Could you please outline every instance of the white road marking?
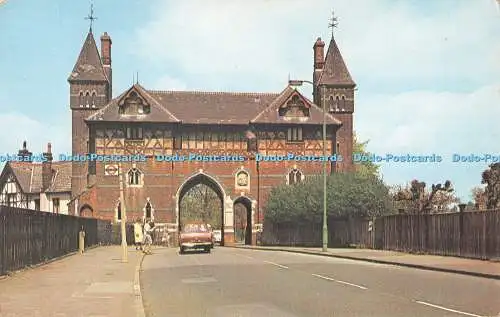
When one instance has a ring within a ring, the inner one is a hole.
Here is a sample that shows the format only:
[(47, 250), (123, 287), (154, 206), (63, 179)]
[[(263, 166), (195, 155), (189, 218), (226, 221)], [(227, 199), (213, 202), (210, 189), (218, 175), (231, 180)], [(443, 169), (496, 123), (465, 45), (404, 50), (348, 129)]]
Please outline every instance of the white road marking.
[(263, 261), (266, 263), (277, 266), (284, 269), (289, 269), (289, 267), (285, 266), (272, 262), (268, 261)]
[(443, 310), (460, 314), (475, 317), (485, 317), (483, 316), (474, 314), (460, 311), (433, 304), (421, 301), (414, 301), (417, 303), (428, 306)]
[(238, 254), (236, 253), (235, 255), (249, 259), (253, 259), (251, 260), (255, 259), (252, 257), (240, 254)]
[(347, 282), (339, 280), (338, 280), (328, 277), (316, 274), (312, 274), (313, 276), (327, 280), (336, 282), (338, 283), (347, 285), (355, 287), (366, 290), (367, 288), (363, 286)]

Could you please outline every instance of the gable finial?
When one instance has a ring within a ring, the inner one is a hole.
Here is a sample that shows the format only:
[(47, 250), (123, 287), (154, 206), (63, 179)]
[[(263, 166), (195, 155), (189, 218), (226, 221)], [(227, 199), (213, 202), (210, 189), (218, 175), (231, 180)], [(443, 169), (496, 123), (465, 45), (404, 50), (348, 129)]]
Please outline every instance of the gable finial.
[(97, 17), (94, 16), (93, 4), (91, 1), (90, 13), (86, 18), (85, 16), (85, 20), (89, 20), (90, 22), (89, 32), (92, 33), (92, 28), (94, 20), (97, 20)]
[(335, 17), (334, 11), (332, 9), (332, 13), (328, 27), (331, 28), (332, 32), (332, 39), (334, 35), (334, 29), (337, 28), (338, 24), (338, 19), (339, 18)]
[(137, 76), (136, 74), (136, 84), (139, 84), (139, 72), (136, 72)]

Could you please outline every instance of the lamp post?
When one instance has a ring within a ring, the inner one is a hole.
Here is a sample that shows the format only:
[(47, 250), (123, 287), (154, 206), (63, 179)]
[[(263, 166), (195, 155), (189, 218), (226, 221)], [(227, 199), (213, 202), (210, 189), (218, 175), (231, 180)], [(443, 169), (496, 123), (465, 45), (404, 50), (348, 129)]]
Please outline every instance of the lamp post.
[[(322, 248), (322, 252), (327, 252), (328, 244), (328, 240), (327, 207), (327, 167), (328, 161), (324, 160), (323, 165), (323, 213)], [(326, 145), (327, 141), (326, 132), (326, 105), (324, 101), (323, 104), (323, 157), (326, 157)], [(317, 86), (313, 82), (306, 80), (289, 80), (289, 85), (294, 86), (301, 86), (305, 83), (310, 83), (313, 87), (313, 96), (316, 92)]]
[(124, 198), (124, 183), (123, 185), (124, 180), (121, 162), (119, 162), (119, 175), (120, 201), (121, 223), (121, 235), (122, 257), (122, 262), (127, 264), (128, 260), (128, 255), (126, 235), (126, 210)]

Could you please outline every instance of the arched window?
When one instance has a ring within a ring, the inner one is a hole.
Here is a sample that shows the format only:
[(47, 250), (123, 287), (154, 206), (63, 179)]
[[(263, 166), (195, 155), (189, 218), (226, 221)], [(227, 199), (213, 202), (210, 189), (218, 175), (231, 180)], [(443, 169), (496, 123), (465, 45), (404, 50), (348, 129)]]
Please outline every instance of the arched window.
[(345, 111), (346, 103), (346, 98), (343, 94), (341, 97), (341, 107), (342, 111)]
[(80, 91), (79, 93), (78, 102), (81, 108), (82, 106), (83, 108), (85, 100), (84, 99), (84, 95), (83, 91)]
[(95, 93), (97, 92), (93, 91), (91, 97), (91, 105), (95, 107), (97, 94)]
[(89, 107), (90, 105), (91, 100), (90, 99), (90, 93), (88, 90), (85, 94), (85, 99), (84, 103), (86, 107)]
[(142, 173), (136, 168), (132, 168), (128, 173), (128, 184), (131, 185), (141, 185), (141, 179)]
[(146, 219), (150, 219), (152, 216), (152, 207), (150, 202), (147, 202), (145, 209), (145, 217)]
[(119, 222), (122, 218), (121, 207), (121, 203), (119, 201), (116, 209), (116, 218)]
[(288, 175), (288, 184), (291, 185), (297, 184), (301, 182), (303, 177), (302, 173), (297, 169), (293, 169)]
[(330, 95), (328, 104), (329, 108), (330, 113), (331, 112), (335, 112), (337, 107), (338, 107), (337, 102), (336, 103), (333, 96), (331, 96)]

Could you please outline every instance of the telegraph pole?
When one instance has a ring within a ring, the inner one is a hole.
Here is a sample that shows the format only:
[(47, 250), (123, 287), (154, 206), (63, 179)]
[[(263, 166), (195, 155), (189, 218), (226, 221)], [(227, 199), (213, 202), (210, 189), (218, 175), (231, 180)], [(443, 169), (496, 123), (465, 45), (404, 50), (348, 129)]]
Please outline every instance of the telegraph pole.
[(127, 218), (126, 215), (126, 210), (124, 196), (124, 180), (121, 162), (119, 162), (119, 179), (120, 197), (120, 201), (121, 223), (121, 235), (122, 257), (122, 262), (127, 264), (128, 260), (128, 248), (126, 236), (126, 222)]

